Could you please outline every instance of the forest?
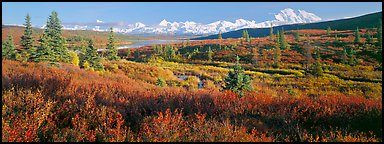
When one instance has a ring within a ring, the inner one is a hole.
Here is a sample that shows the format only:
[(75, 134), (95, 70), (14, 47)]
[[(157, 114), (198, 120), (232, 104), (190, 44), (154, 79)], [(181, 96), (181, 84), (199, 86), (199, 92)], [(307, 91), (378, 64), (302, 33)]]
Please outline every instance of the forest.
[[(240, 38), (223, 38), (220, 33), (216, 39), (204, 40), (186, 40), (182, 42), (147, 46), (139, 48), (117, 49), (117, 44), (121, 41), (120, 37), (111, 30), (101, 36), (89, 37), (71, 32), (78, 43), (70, 47), (68, 38), (61, 28), (61, 22), (55, 10), (48, 18), (46, 28), (41, 30), (32, 29), (29, 14), (25, 19), (25, 26), (22, 30), (4, 33), (3, 26), (2, 45), (2, 142), (189, 142), (225, 142), (382, 142), (382, 19), (377, 19), (377, 27), (371, 28), (357, 27), (350, 30), (334, 30), (329, 25), (327, 29), (274, 30), (271, 26), (269, 35), (264, 37), (251, 37), (245, 29)], [(105, 46), (107, 51), (97, 51), (96, 44)]]

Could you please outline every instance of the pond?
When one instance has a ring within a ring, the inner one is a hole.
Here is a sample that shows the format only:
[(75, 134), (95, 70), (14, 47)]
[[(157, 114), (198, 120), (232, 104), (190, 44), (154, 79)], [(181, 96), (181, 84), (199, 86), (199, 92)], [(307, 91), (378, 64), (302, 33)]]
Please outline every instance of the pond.
[[(117, 47), (117, 49), (134, 48), (139, 48), (145, 46), (147, 46), (155, 44), (165, 44), (177, 42), (184, 42), (182, 41), (186, 42), (188, 40), (130, 40), (126, 42), (132, 42), (132, 44), (125, 45), (121, 45)], [(99, 48), (98, 51), (107, 50), (104, 48)]]
[[(190, 76), (186, 75), (178, 75), (177, 77), (181, 80), (185, 80)], [(203, 88), (203, 84), (202, 80), (198, 77), (197, 77), (199, 81), (198, 88), (198, 89), (202, 89)]]

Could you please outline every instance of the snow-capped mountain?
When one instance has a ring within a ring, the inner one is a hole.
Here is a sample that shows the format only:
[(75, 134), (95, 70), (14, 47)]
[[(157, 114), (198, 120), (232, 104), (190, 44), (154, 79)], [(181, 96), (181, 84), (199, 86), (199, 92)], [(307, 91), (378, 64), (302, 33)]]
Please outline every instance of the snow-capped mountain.
[[(80, 24), (78, 23), (63, 23), (63, 29), (72, 30), (84, 30), (105, 31), (109, 31), (109, 27), (113, 27), (113, 31), (121, 33), (130, 34), (164, 34), (187, 35), (201, 35), (216, 34), (220, 32), (226, 32), (246, 28), (263, 28), (272, 26), (276, 26), (288, 24), (317, 22), (322, 20), (321, 18), (312, 13), (307, 12), (303, 10), (295, 10), (287, 8), (274, 15), (274, 20), (267, 21), (256, 23), (255, 19), (250, 21), (249, 20), (239, 19), (233, 22), (220, 20), (212, 23), (207, 24), (197, 23), (192, 21), (180, 22), (170, 22), (164, 19), (157, 24), (153, 25), (146, 25), (142, 23), (138, 22), (134, 24), (130, 24), (122, 22), (116, 23), (107, 23), (98, 19), (95, 23)], [(44, 29), (44, 26), (40, 27)]]

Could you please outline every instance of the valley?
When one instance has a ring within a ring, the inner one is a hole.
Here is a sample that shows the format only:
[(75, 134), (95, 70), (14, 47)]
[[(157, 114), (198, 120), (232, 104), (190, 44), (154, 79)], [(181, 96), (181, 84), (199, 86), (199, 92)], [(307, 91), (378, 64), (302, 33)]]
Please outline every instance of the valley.
[[(64, 30), (57, 20), (57, 12), (53, 10), (46, 23), (51, 24), (43, 29), (33, 29), (29, 26), (25, 27), (2, 27), (2, 142), (228, 142), (382, 142), (382, 29), (381, 12), (353, 18), (317, 23), (313, 21), (297, 29), (297, 23), (264, 28), (243, 28), (206, 36), (189, 36), (173, 38), (163, 36), (147, 37), (122, 34), (109, 29), (105, 32), (70, 30)], [(302, 19), (303, 15), (317, 16), (301, 10), (301, 16), (296, 17), (295, 21)], [(277, 20), (285, 18), (290, 11), (286, 10), (284, 14), (276, 15)], [(362, 19), (367, 20), (363, 22), (348, 23)], [(348, 27), (341, 29), (338, 24), (343, 24)]]

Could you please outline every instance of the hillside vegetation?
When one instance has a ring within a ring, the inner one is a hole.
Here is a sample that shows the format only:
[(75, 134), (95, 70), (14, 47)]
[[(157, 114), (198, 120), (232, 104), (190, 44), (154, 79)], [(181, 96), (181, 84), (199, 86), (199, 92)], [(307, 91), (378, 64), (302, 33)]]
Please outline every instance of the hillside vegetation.
[[(96, 42), (95, 45), (99, 47), (104, 47), (107, 42), (108, 32), (101, 32), (85, 30), (63, 30), (63, 35), (66, 39), (68, 41), (68, 45), (71, 46), (76, 46), (80, 45), (81, 38), (82, 39), (92, 39)], [(5, 41), (8, 34), (11, 34), (15, 39), (15, 45), (20, 45), (21, 36), (23, 35), (24, 28), (22, 27), (8, 26), (2, 26), (2, 41)], [(118, 44), (129, 44), (133, 43), (128, 40), (147, 39), (142, 37), (139, 38), (134, 36), (130, 36), (125, 34), (117, 34), (116, 36), (119, 42)], [(43, 29), (32, 28), (34, 32), (33, 35), (36, 41), (36, 44), (38, 44), (37, 41), (39, 37), (43, 32)]]
[[(60, 25), (56, 23), (46, 29), (39, 42), (37, 51), (27, 51), (17, 52), (12, 37), (8, 37), (2, 46), (3, 53), (2, 66), (2, 142), (9, 142), (124, 142), (222, 142), (226, 141), (235, 142), (241, 141), (248, 142), (382, 142), (382, 49), (381, 24), (373, 28), (356, 28), (352, 30), (327, 30), (315, 29), (280, 31), (272, 36), (257, 38), (252, 38), (248, 31), (244, 30), (240, 38), (206, 40), (147, 46), (136, 49), (116, 49), (116, 37), (111, 30), (106, 40), (107, 52), (97, 52), (91, 39), (76, 51), (67, 48), (64, 44), (60, 29), (51, 29)], [(52, 17), (58, 16), (56, 12), (52, 12)]]

